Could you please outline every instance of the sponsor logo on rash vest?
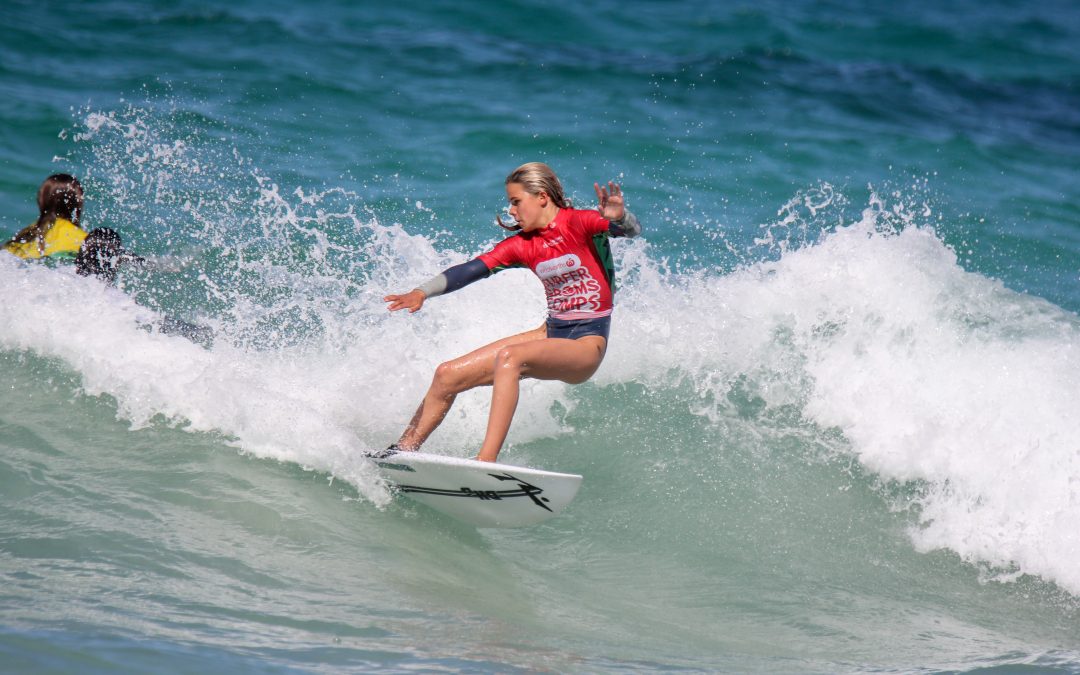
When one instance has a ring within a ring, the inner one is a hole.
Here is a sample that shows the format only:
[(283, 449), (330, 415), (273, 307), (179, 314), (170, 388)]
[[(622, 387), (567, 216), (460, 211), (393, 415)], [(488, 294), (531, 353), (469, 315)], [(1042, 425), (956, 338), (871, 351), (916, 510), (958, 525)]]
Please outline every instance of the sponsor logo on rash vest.
[(600, 298), (601, 284), (592, 275), (576, 254), (570, 253), (560, 257), (538, 263), (535, 271), (544, 284), (549, 310), (554, 313), (577, 311), (596, 311), (600, 309)]

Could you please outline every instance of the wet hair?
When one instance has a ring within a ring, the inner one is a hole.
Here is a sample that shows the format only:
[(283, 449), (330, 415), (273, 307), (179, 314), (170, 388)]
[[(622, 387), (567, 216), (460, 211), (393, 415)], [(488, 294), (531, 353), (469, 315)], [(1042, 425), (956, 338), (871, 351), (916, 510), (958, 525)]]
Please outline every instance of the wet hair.
[(565, 198), (561, 183), (552, 169), (546, 164), (539, 162), (531, 162), (522, 165), (509, 174), (505, 180), (505, 184), (517, 183), (522, 185), (526, 192), (533, 195), (537, 195), (543, 192), (560, 208), (571, 208), (571, 202)]
[(84, 191), (78, 180), (69, 174), (55, 174), (48, 177), (39, 188), (37, 199), (39, 208), (39, 218), (35, 223), (18, 232), (7, 244), (23, 244), (37, 240), (40, 254), (44, 254), (46, 234), (59, 218), (66, 219), (79, 228), (84, 202)]
[(103, 227), (95, 229), (89, 233), (83, 242), (75, 260), (76, 272), (83, 276), (95, 276), (110, 284), (115, 282), (119, 266), (123, 263), (143, 263), (144, 259), (130, 253), (123, 248), (120, 235), (112, 229)]
[[(572, 208), (572, 203), (566, 198), (560, 181), (552, 169), (546, 164), (539, 162), (529, 162), (518, 167), (508, 175), (505, 181), (506, 186), (513, 183), (521, 184), (526, 193), (533, 195), (546, 194), (556, 206), (563, 209)], [(521, 226), (507, 226), (497, 217), (498, 224), (506, 229), (513, 230), (519, 230)]]

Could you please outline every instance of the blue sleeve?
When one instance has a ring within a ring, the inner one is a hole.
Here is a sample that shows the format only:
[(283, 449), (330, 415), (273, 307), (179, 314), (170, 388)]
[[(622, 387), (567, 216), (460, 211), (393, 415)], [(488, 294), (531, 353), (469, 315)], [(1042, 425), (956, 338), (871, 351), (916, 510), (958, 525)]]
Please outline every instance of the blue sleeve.
[(446, 293), (452, 292), (481, 279), (485, 278), (490, 275), (490, 271), (485, 263), (478, 258), (449, 268), (443, 272), (447, 280)]
[(490, 275), (491, 272), (483, 260), (478, 258), (449, 268), (435, 277), (417, 287), (424, 293), (426, 297), (433, 297), (454, 291)]

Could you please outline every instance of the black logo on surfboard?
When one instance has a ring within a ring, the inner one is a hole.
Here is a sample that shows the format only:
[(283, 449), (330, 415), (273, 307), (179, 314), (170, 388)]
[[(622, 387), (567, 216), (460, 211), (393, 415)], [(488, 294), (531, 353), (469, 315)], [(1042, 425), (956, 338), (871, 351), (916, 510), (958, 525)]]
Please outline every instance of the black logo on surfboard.
[(552, 510), (545, 504), (550, 500), (541, 496), (544, 490), (508, 473), (490, 473), (488, 475), (500, 481), (512, 481), (518, 483), (515, 488), (503, 490), (477, 490), (467, 487), (462, 487), (456, 490), (428, 488), (419, 486), (399, 485), (401, 491), (406, 492), (453, 497), (473, 498), (483, 500), (500, 500), (521, 497), (528, 497), (538, 506), (550, 512)]

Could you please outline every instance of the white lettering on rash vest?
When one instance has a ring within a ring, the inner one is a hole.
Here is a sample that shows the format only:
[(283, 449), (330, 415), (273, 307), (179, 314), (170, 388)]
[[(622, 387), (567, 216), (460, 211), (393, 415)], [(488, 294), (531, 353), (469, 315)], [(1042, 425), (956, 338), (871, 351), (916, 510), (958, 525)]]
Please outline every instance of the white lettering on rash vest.
[(543, 282), (550, 312), (557, 313), (572, 311), (596, 311), (600, 309), (599, 294), (602, 286), (581, 263), (580, 259), (576, 254), (570, 253), (555, 259), (544, 261), (537, 265), (536, 272)]

